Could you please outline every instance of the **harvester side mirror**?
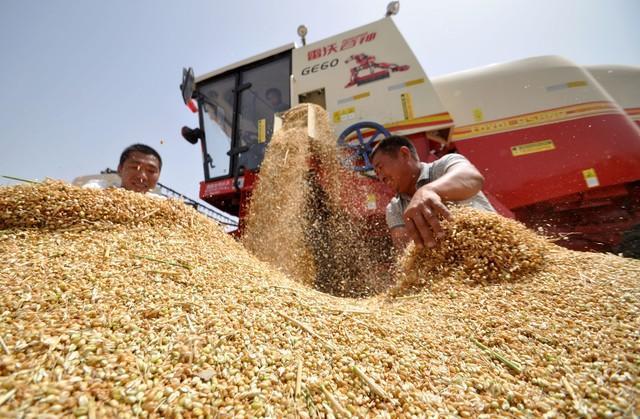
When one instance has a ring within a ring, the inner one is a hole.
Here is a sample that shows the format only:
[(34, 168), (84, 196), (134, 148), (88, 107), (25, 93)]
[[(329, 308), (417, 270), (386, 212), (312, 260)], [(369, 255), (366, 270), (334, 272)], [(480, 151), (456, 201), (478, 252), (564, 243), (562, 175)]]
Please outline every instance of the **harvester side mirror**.
[(186, 126), (183, 126), (181, 130), (181, 134), (184, 139), (190, 143), (195, 145), (197, 143), (199, 139), (203, 138), (202, 133), (202, 129), (198, 128), (193, 129)]
[(195, 87), (195, 78), (194, 73), (191, 67), (189, 69), (183, 68), (182, 82), (180, 86), (181, 91), (183, 100), (187, 106), (189, 102), (192, 99)]

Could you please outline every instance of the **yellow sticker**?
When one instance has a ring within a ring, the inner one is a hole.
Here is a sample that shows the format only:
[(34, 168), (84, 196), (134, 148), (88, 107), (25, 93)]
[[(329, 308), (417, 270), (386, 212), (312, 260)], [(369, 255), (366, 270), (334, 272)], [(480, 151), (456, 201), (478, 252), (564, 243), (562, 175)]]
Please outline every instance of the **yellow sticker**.
[(376, 196), (377, 195), (369, 193), (371, 194), (367, 194), (367, 199), (366, 208), (369, 210), (373, 210), (377, 208), (377, 201)]
[(405, 120), (409, 120), (414, 118), (412, 99), (410, 93), (402, 93), (401, 95), (401, 99), (404, 116)]
[(416, 85), (423, 83), (424, 83), (424, 78), (419, 78), (421, 79), (417, 79), (409, 81), (405, 83), (405, 86), (408, 87)]
[(266, 119), (259, 119), (258, 122), (258, 143), (264, 143), (266, 140)]
[(353, 100), (357, 100), (365, 98), (370, 96), (370, 92), (365, 92), (358, 94), (354, 96), (353, 95)]
[(338, 123), (355, 118), (355, 107), (348, 107), (350, 108), (346, 108), (338, 110), (333, 113), (333, 119), (334, 123)]
[(531, 143), (514, 146), (511, 147), (511, 152), (514, 157), (519, 156), (535, 153), (553, 150), (556, 148), (552, 140), (548, 139), (550, 140), (545, 140)]
[(596, 187), (600, 185), (595, 169), (591, 168), (582, 171), (583, 176), (587, 185), (587, 187), (591, 188)]
[(479, 122), (483, 121), (484, 119), (484, 117), (483, 112), (481, 108), (476, 108), (472, 111), (473, 113), (474, 121)]
[(580, 81), (575, 81), (569, 82), (567, 83), (567, 87), (572, 88), (578, 87), (582, 87), (587, 86), (587, 82), (583, 80), (578, 80)]

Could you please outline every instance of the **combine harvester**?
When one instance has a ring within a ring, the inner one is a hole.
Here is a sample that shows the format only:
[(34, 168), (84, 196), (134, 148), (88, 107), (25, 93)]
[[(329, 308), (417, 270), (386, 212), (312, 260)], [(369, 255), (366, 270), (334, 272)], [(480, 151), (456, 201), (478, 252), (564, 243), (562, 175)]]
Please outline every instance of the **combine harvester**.
[[(302, 103), (316, 103), (328, 111), (340, 144), (351, 154), (343, 163), (357, 172), (351, 194), (351, 211), (383, 224), (386, 204), (394, 193), (375, 179), (368, 155), (376, 141), (391, 133), (407, 136), (414, 142), (421, 160), (428, 162), (453, 151), (465, 155), (486, 176), (485, 192), (500, 213), (562, 237), (561, 244), (571, 248), (629, 253), (634, 245), (632, 231), (640, 229), (640, 129), (630, 118), (638, 118), (638, 95), (621, 86), (640, 72), (635, 68), (613, 72), (621, 78), (613, 80), (609, 71), (594, 67), (590, 72), (561, 57), (538, 57), (467, 71), (430, 80), (392, 20), (399, 3), (391, 2), (385, 19), (306, 45), (306, 27), (298, 27), (303, 46), (289, 44), (195, 78), (192, 69), (184, 70), (181, 88), (185, 103), (199, 116), (199, 128), (182, 128), (184, 138), (195, 145), (200, 140), (203, 158), (204, 179), (200, 185), (200, 198), (239, 218), (241, 227), (266, 148), (280, 120), (277, 113)], [(609, 94), (596, 79), (612, 90)]]

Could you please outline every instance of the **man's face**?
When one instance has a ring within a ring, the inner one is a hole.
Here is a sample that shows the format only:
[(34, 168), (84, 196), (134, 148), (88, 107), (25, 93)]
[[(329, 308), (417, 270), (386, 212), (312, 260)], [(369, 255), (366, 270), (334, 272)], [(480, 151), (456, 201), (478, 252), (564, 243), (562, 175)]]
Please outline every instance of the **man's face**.
[(411, 178), (410, 164), (411, 154), (408, 148), (402, 147), (396, 154), (380, 151), (375, 154), (372, 162), (377, 178), (398, 193), (408, 193), (411, 189), (411, 182), (415, 181)]
[(145, 193), (155, 188), (157, 182), (160, 174), (160, 162), (154, 155), (142, 153), (134, 150), (118, 168), (118, 172), (121, 178), (123, 188), (129, 190), (137, 192)]
[(281, 98), (279, 94), (272, 92), (267, 95), (267, 99), (271, 105), (272, 106), (274, 107), (280, 105), (281, 103)]

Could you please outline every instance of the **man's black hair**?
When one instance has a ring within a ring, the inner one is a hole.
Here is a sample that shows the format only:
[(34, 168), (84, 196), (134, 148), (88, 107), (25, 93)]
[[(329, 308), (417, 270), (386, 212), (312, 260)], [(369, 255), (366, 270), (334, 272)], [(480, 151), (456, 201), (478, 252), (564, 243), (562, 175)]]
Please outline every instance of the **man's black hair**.
[(163, 168), (162, 167), (162, 160), (158, 152), (149, 146), (139, 143), (128, 146), (121, 154), (120, 159), (119, 166), (122, 166), (132, 152), (140, 152), (144, 154), (151, 155), (155, 156), (159, 162), (159, 169)]
[(414, 145), (407, 137), (396, 135), (392, 135), (383, 139), (375, 145), (370, 155), (370, 160), (372, 160), (377, 152), (382, 152), (386, 154), (396, 156), (400, 148), (404, 146), (408, 148), (415, 159), (418, 159), (417, 151)]

